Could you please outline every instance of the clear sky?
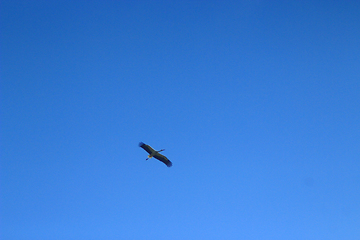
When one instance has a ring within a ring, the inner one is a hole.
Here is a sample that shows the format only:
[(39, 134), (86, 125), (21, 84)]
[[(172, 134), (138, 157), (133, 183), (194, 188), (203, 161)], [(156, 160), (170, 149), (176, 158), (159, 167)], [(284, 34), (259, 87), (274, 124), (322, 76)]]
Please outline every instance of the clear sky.
[[(1, 240), (158, 239), (335, 240), (359, 240), (360, 231), (360, 1), (103, 1), (22, 1), (8, 0), (1, 3)], [(137, 146), (140, 140), (160, 150), (174, 163), (171, 169), (155, 159), (145, 161), (147, 153)]]

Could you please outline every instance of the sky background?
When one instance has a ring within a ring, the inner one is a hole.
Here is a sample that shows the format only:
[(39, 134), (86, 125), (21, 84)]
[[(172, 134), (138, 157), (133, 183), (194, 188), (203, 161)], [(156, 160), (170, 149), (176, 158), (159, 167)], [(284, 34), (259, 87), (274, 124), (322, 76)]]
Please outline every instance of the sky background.
[[(1, 240), (80, 239), (228, 239), (267, 240), (324, 239), (359, 240), (360, 233), (360, 1), (55, 1), (9, 1), (1, 1), (1, 212)], [(156, 159), (145, 161), (147, 153), (137, 146), (140, 140), (158, 150), (165, 148), (164, 154), (174, 163), (170, 169)]]

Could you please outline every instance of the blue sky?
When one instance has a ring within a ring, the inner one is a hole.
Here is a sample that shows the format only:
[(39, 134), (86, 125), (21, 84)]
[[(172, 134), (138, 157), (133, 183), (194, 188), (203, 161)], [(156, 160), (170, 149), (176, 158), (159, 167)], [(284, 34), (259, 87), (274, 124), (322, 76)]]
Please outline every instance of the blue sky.
[[(245, 1), (1, 1), (1, 239), (246, 239), (250, 240), (291, 239), (360, 239), (360, 5), (358, 1)], [(170, 169), (156, 159), (145, 161), (147, 153), (137, 145), (141, 140), (158, 150), (165, 148), (164, 154), (174, 163)]]

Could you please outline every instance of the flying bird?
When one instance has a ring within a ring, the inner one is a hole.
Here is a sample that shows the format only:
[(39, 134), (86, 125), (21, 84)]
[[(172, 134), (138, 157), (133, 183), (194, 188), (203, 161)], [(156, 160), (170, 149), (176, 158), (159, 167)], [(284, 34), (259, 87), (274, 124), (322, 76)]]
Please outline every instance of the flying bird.
[(142, 142), (140, 142), (139, 145), (139, 147), (143, 148), (145, 151), (149, 153), (149, 155), (147, 159), (145, 160), (147, 160), (153, 157), (159, 160), (165, 164), (168, 166), (166, 167), (171, 167), (172, 165), (172, 163), (168, 158), (158, 152), (164, 151), (166, 149), (158, 150), (160, 151), (155, 151), (153, 148), (148, 145), (147, 145)]

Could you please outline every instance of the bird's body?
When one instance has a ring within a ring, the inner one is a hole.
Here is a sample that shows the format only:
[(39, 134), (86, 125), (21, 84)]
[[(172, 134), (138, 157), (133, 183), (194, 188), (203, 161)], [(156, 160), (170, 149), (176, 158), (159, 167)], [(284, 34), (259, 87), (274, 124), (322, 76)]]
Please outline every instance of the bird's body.
[(139, 145), (139, 147), (143, 148), (145, 151), (149, 153), (149, 155), (147, 159), (145, 160), (147, 160), (153, 157), (157, 159), (165, 164), (169, 167), (173, 166), (172, 165), (172, 163), (168, 158), (158, 152), (164, 151), (164, 149), (163, 149), (159, 151), (154, 150), (153, 148), (148, 145), (147, 145), (142, 142), (140, 142)]

